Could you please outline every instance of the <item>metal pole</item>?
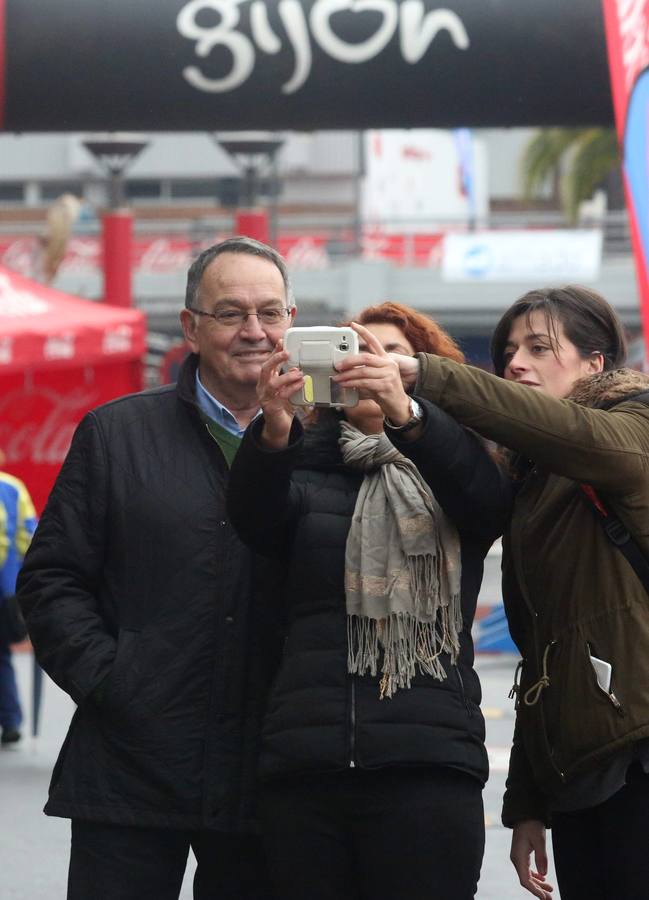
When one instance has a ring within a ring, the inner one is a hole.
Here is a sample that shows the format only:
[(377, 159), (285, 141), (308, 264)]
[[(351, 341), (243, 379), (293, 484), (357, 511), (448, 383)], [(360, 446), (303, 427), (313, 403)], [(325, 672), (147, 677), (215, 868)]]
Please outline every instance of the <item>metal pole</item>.
[(126, 209), (118, 209), (102, 216), (102, 234), (104, 281), (104, 302), (113, 305), (127, 307), (132, 306), (132, 213)]

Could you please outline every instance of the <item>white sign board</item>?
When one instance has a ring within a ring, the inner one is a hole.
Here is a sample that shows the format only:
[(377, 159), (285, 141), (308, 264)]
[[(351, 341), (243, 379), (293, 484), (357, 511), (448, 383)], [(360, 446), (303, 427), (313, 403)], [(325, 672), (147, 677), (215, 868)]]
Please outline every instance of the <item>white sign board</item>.
[(472, 139), (470, 150), (472, 185), (472, 198), (463, 187), (461, 166), (468, 161), (460, 159), (456, 140), (452, 131), (429, 129), (367, 131), (365, 144), (366, 172), (362, 187), (362, 209), (364, 222), (381, 226), (386, 231), (422, 231), (445, 224), (462, 225), (474, 218), (484, 218), (488, 208), (487, 185), (487, 160), (484, 142), (479, 139)]
[(480, 282), (519, 282), (530, 281), (543, 284), (559, 280), (580, 281), (592, 281), (598, 277), (601, 263), (602, 243), (601, 230), (563, 230), (487, 231), (464, 234), (447, 234), (444, 239), (442, 276), (445, 281)]

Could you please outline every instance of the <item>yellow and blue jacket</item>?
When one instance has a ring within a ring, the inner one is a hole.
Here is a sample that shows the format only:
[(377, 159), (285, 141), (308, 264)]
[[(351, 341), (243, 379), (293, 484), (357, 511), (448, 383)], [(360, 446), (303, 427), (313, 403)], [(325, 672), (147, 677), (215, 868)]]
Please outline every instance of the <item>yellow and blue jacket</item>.
[(14, 593), (17, 575), (36, 527), (37, 521), (36, 513), (30, 496), (24, 484), (18, 479), (4, 472), (0, 472), (0, 599)]

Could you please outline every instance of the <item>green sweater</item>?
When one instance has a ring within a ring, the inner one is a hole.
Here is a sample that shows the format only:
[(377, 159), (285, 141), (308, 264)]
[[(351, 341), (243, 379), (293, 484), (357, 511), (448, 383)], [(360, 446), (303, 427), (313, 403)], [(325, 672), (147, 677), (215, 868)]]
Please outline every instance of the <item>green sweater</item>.
[(226, 460), (228, 467), (231, 467), (233, 461), (239, 448), (242, 439), (228, 431), (215, 421), (203, 414), (203, 419), (210, 434), (219, 446)]

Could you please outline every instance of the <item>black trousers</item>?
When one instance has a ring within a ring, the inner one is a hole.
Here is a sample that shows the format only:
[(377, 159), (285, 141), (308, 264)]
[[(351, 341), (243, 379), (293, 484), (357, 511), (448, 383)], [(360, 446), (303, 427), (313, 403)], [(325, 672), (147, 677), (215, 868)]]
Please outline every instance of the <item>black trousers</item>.
[(629, 770), (626, 785), (604, 803), (589, 809), (572, 812), (554, 812), (552, 818), (552, 835), (554, 858), (558, 884), (562, 900), (638, 900), (649, 896), (649, 777), (636, 762)]
[(277, 896), (285, 900), (469, 900), (475, 895), (484, 849), (484, 819), (481, 784), (469, 775), (449, 769), (394, 769), (367, 771), (352, 769), (345, 772), (268, 783), (262, 790), (261, 807), (263, 837)]
[(73, 820), (67, 900), (177, 900), (182, 885), (189, 849), (193, 850), (197, 863), (193, 892), (194, 900), (272, 900), (261, 841), (258, 837), (249, 835), (234, 835), (211, 831), (186, 831), (101, 824)]

